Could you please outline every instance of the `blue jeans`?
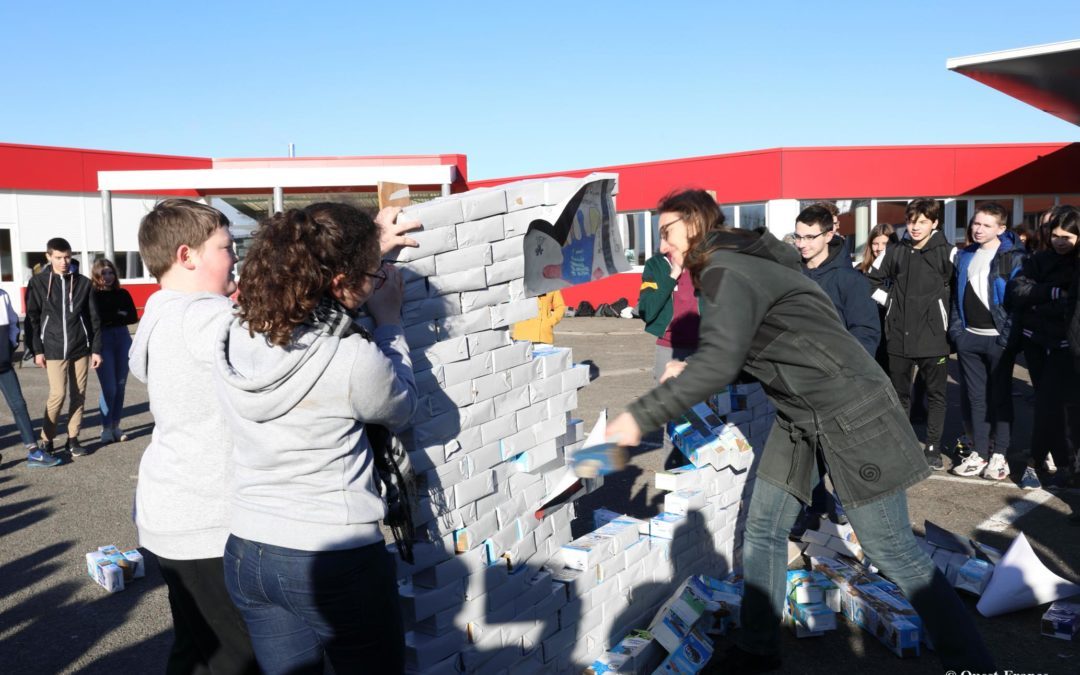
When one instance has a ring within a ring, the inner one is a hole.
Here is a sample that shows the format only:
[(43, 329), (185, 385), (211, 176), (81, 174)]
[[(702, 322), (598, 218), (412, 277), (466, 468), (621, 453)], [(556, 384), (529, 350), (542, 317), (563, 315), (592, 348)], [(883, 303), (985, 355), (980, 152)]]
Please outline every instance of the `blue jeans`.
[(29, 448), (36, 445), (36, 439), (33, 432), (33, 427), (21, 389), (19, 381), (14, 370), (9, 368), (6, 372), (0, 373), (0, 389), (12, 413), (15, 423), (24, 445)]
[(404, 669), (404, 631), (398, 599), (395, 561), (382, 542), (350, 550), (314, 552), (267, 545), (230, 535), (224, 556), (225, 581), (231, 597), (247, 623), (258, 664), (267, 674), (323, 674), (326, 660), (337, 673), (402, 673)]
[[(856, 508), (848, 508), (846, 513), (863, 549), (870, 558), (900, 589), (919, 615), (944, 667), (954, 671), (994, 672), (993, 662), (967, 609), (945, 577), (917, 544), (911, 530), (905, 492), (900, 491)], [(743, 627), (740, 646), (747, 651), (759, 654), (778, 654), (780, 650), (780, 620), (784, 598), (787, 564), (787, 534), (799, 513), (801, 504), (793, 495), (759, 478), (754, 485), (745, 529), (743, 554), (745, 591), (741, 615)]]
[(119, 426), (124, 402), (127, 376), (129, 371), (128, 354), (132, 341), (127, 326), (116, 326), (102, 329), (102, 365), (96, 370), (101, 388), (99, 403), (103, 429)]

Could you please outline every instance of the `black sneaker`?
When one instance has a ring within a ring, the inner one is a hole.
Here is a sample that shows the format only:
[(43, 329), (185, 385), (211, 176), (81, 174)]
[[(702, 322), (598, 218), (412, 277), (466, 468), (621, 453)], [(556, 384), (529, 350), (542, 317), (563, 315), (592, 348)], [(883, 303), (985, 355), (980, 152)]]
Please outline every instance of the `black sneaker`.
[(927, 463), (932, 470), (941, 471), (944, 469), (941, 453), (936, 450), (935, 446), (929, 444), (925, 449), (925, 456)]
[(743, 650), (736, 646), (732, 646), (718, 658), (714, 656), (701, 672), (704, 675), (749, 675), (774, 671), (778, 670), (782, 664), (779, 657), (772, 655), (758, 655)]
[(81, 457), (90, 454), (88, 450), (80, 444), (78, 439), (69, 439), (66, 447), (73, 457)]

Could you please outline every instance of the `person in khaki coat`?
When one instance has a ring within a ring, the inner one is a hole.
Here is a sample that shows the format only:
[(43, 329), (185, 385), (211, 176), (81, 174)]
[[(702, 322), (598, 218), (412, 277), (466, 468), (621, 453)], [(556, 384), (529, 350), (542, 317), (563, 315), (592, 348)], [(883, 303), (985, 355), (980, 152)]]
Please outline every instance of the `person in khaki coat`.
[(564, 300), (560, 291), (556, 290), (536, 297), (539, 307), (538, 317), (514, 324), (512, 335), (513, 340), (525, 340), (549, 344), (553, 344), (554, 336), (554, 326), (564, 318), (566, 310)]

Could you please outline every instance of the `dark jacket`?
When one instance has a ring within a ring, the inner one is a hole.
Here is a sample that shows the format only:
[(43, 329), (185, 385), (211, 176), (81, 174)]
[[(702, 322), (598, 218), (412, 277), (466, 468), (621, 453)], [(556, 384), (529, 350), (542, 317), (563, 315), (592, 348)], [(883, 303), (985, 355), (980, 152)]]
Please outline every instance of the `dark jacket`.
[(19, 327), (19, 319), (12, 306), (9, 295), (0, 289), (0, 320), (4, 323), (0, 323), (0, 374), (11, 370), (13, 357), (18, 345)]
[(954, 249), (939, 231), (935, 230), (921, 249), (916, 249), (907, 235), (896, 245), (887, 249), (880, 266), (871, 269), (868, 275), (875, 300), (886, 306), (885, 335), (886, 346), (888, 354), (908, 358), (919, 358), (949, 355), (950, 351), (947, 335), (949, 318), (950, 288), (953, 277), (953, 265), (951, 259)]
[(850, 256), (846, 240), (835, 236), (829, 243), (828, 256), (824, 262), (816, 268), (810, 269), (803, 262), (802, 267), (803, 273), (818, 284), (830, 298), (843, 325), (871, 355), (876, 353), (881, 336), (881, 331), (877, 306), (871, 297), (870, 285), (866, 278), (850, 264)]
[(641, 397), (627, 408), (644, 432), (653, 431), (743, 374), (756, 378), (777, 410), (777, 418), (761, 457), (757, 476), (809, 504), (812, 482), (817, 482), (816, 456), (820, 451), (844, 506), (857, 507), (908, 488), (930, 474), (923, 453), (886, 374), (837, 319), (831, 302), (820, 287), (801, 273), (798, 252), (766, 233), (727, 231), (713, 234), (709, 244), (729, 247), (713, 254), (697, 283), (704, 305), (699, 347), (682, 373)]
[(1049, 250), (1036, 252), (1025, 261), (1020, 271), (1007, 287), (1008, 301), (1017, 314), (1023, 336), (1043, 347), (1053, 349), (1068, 347), (1068, 328), (1076, 303), (1075, 295), (1071, 293), (1077, 268), (1076, 252), (1064, 255)]
[(49, 267), (31, 278), (27, 288), (26, 322), (28, 339), (32, 341), (33, 352), (37, 355), (43, 354), (47, 360), (78, 359), (101, 351), (100, 329), (97, 314), (92, 308), (90, 300), (91, 283), (89, 279), (77, 274), (56, 275)]
[[(998, 333), (997, 344), (1003, 348), (1012, 345), (1012, 314), (1007, 305), (1007, 284), (1019, 273), (1026, 253), (1013, 232), (1007, 231), (999, 236), (1000, 246), (988, 266), (990, 311), (994, 326)], [(968, 281), (968, 269), (979, 245), (973, 244), (966, 247), (957, 254), (954, 262), (955, 276), (951, 298), (949, 330), (949, 337), (955, 344), (964, 333), (968, 325), (964, 315), (964, 298)]]
[(93, 290), (91, 294), (91, 301), (96, 312), (102, 329), (107, 328), (127, 326), (136, 323), (138, 319), (137, 311), (131, 296), (126, 289), (120, 288), (113, 290)]
[[(672, 295), (676, 286), (676, 280), (671, 278), (671, 263), (664, 254), (656, 254), (647, 261), (643, 271), (638, 303), (638, 312), (640, 317), (646, 324), (646, 331), (658, 338), (663, 337), (673, 316), (673, 300)], [(698, 310), (701, 314), (702, 302), (699, 296), (698, 301)]]

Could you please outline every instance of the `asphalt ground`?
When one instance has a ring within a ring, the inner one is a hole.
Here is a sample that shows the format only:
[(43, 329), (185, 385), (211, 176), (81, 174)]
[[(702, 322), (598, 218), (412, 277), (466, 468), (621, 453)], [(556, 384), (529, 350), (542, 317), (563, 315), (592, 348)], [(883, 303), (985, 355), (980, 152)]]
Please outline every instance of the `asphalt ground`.
[[(100, 429), (97, 409), (98, 383), (91, 375), (82, 441), (96, 452), (52, 469), (28, 469), (9, 411), (0, 405), (0, 638), (0, 673), (116, 672), (161, 673), (171, 641), (171, 624), (166, 591), (151, 555), (147, 555), (148, 577), (130, 583), (125, 591), (110, 595), (85, 576), (84, 553), (110, 543), (126, 549), (138, 543), (130, 512), (140, 458), (153, 430), (144, 386), (132, 378), (128, 383), (124, 427), (132, 437), (128, 442), (96, 448)], [(1068, 579), (1080, 579), (1080, 528), (1067, 524), (1071, 506), (1080, 510), (1080, 492), (1066, 491), (1050, 495), (1019, 490), (1012, 479), (999, 484), (938, 474), (909, 490), (911, 522), (920, 534), (926, 518), (956, 533), (1005, 549), (1021, 530), (1049, 569)], [(596, 379), (579, 394), (578, 414), (590, 427), (603, 408), (615, 414), (650, 387), (655, 342), (635, 319), (570, 318), (557, 328), (556, 344), (573, 348), (575, 361), (593, 363)], [(839, 629), (819, 638), (798, 640), (785, 632), (785, 673), (943, 673), (931, 652), (914, 659), (899, 659), (866, 633), (839, 620)], [(965, 599), (1002, 672), (1066, 674), (1080, 672), (1076, 644), (1040, 636), (1040, 619), (1045, 606), (988, 620), (976, 614), (972, 598)], [(652, 476), (665, 460), (655, 436), (635, 453), (627, 471), (608, 477), (601, 489), (578, 502), (579, 530), (586, 528), (591, 509), (600, 505), (641, 517), (659, 513), (663, 496), (653, 488)], [(1010, 458), (1016, 480), (1023, 467), (1030, 435), (1030, 388), (1025, 370), (1016, 368), (1017, 420)], [(44, 371), (27, 366), (17, 370), (35, 424), (39, 423), (48, 389)], [(953, 373), (946, 438), (959, 436), (959, 396)], [(976, 529), (996, 514), (1003, 522), (991, 533)]]

